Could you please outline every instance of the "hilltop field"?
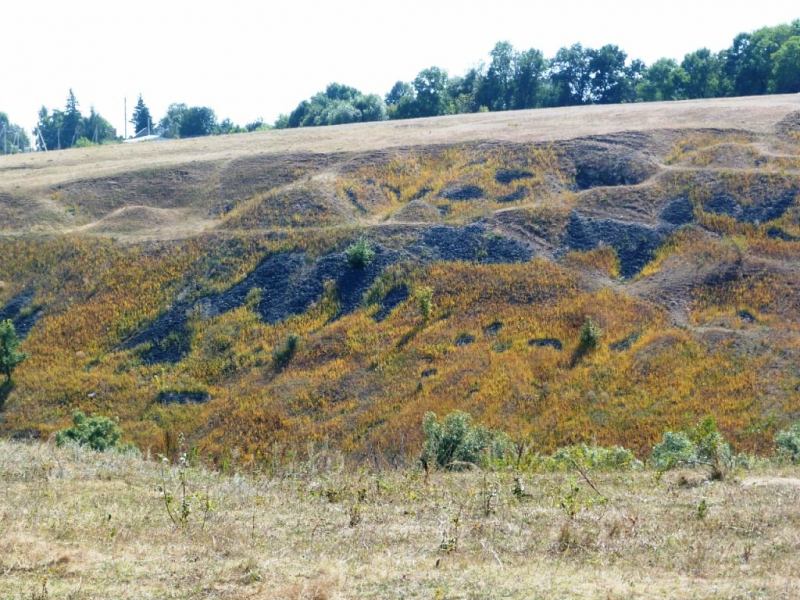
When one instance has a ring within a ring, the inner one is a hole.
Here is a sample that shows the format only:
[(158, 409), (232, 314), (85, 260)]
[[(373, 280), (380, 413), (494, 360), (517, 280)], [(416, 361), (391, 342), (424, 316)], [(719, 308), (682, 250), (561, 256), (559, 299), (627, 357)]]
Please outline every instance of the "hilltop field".
[[(0, 433), (20, 439), (45, 439), (68, 424), (74, 409), (118, 418), (126, 439), (151, 454), (175, 453), (176, 439), (215, 463), (255, 464), (297, 454), (308, 440), (326, 443), (358, 461), (380, 466), (408, 464), (420, 454), (423, 414), (461, 409), (541, 453), (580, 442), (627, 446), (644, 458), (665, 429), (682, 429), (711, 414), (737, 451), (769, 453), (775, 432), (800, 419), (800, 95), (492, 113), (101, 147), (0, 158), (0, 319), (12, 319), (29, 357), (0, 390)], [(603, 331), (596, 349), (584, 353), (578, 337), (589, 319)], [(360, 264), (351, 257), (359, 239), (367, 260)]]

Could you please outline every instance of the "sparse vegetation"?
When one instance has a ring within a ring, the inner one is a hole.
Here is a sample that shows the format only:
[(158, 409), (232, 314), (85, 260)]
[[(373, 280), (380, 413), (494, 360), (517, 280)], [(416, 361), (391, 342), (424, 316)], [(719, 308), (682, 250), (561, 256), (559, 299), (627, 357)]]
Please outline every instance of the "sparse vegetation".
[[(595, 471), (590, 478), (604, 494), (600, 497), (574, 471), (531, 474), (525, 471), (432, 470), (427, 478), (415, 470), (374, 470), (347, 466), (343, 457), (318, 445), (284, 463), (264, 462), (258, 468), (223, 473), (181, 459), (173, 464), (127, 454), (94, 452), (83, 446), (0, 441), (0, 481), (6, 483), (0, 504), (7, 525), (0, 532), (4, 555), (3, 593), (10, 598), (79, 597), (86, 599), (172, 597), (177, 600), (224, 594), (234, 597), (259, 596), (291, 600), (306, 598), (428, 596), (436, 593), (491, 598), (530, 598), (532, 588), (564, 599), (606, 599), (610, 588), (620, 600), (646, 597), (664, 600), (688, 595), (703, 600), (743, 594), (774, 599), (795, 596), (796, 553), (791, 542), (799, 536), (796, 514), (798, 488), (795, 467), (763, 466), (740, 482), (715, 482), (700, 486), (682, 483), (683, 474), (667, 474), (657, 482), (649, 471)], [(160, 489), (172, 494), (172, 521)], [(185, 478), (189, 508), (184, 513), (181, 479)]]

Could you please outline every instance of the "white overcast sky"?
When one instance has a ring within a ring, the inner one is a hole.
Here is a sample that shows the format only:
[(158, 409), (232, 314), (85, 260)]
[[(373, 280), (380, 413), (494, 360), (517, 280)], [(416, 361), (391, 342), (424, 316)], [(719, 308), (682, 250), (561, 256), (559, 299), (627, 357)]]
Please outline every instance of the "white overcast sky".
[(0, 110), (30, 131), (40, 107), (63, 108), (69, 87), (73, 89), (86, 115), (92, 105), (123, 134), (124, 121), (123, 98), (128, 98), (128, 116), (140, 92), (157, 120), (173, 101), (212, 107), (220, 119), (229, 117), (240, 125), (260, 117), (269, 122), (335, 80), (383, 96), (398, 79), (409, 81), (422, 69), (436, 64), (457, 75), (486, 57), (496, 41), (508, 40), (518, 49), (537, 48), (550, 58), (559, 47), (579, 42), (591, 48), (614, 42), (630, 55), (649, 63), (663, 56), (681, 59), (686, 53), (704, 46), (716, 52), (728, 46), (737, 33), (800, 19), (800, 4), (795, 0), (669, 0), (526, 0), (290, 0), (0, 0)]

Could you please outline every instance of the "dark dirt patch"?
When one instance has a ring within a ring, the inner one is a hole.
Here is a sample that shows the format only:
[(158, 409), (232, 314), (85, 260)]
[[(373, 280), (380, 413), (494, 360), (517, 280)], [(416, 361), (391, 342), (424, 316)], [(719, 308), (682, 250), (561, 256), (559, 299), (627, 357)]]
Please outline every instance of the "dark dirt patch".
[(783, 241), (796, 241), (800, 240), (797, 236), (794, 236), (777, 227), (771, 227), (767, 229), (766, 234), (769, 237), (773, 239), (779, 239)]
[(13, 325), (19, 339), (24, 340), (41, 316), (43, 308), (39, 307), (32, 308), (33, 300), (35, 293), (32, 289), (19, 294), (6, 303), (0, 311), (0, 322), (10, 319)]
[(472, 344), (475, 340), (475, 336), (467, 333), (460, 333), (456, 338), (454, 344), (459, 347), (463, 347)]
[(449, 200), (462, 201), (468, 201), (483, 198), (485, 194), (483, 189), (481, 187), (474, 185), (465, 186), (450, 188), (444, 190), (438, 195), (441, 197)]
[(412, 250), (417, 256), (434, 261), (463, 261), (487, 264), (526, 262), (530, 260), (533, 254), (529, 247), (516, 240), (502, 236), (491, 234), (483, 223), (478, 223), (463, 227), (435, 226), (430, 228), (423, 234), (422, 239)]
[(660, 216), (662, 220), (671, 225), (678, 226), (693, 222), (694, 218), (694, 207), (691, 201), (686, 197), (681, 197), (673, 200), (663, 209)]
[(410, 197), (410, 201), (418, 200), (424, 197), (434, 190), (431, 189), (433, 188), (427, 187), (422, 187), (411, 199)]
[(732, 196), (727, 194), (718, 194), (705, 203), (704, 210), (716, 214), (729, 216), (741, 222), (754, 223), (765, 223), (782, 217), (793, 203), (798, 194), (798, 189), (788, 189), (770, 196), (761, 203), (749, 205), (743, 205)]
[(559, 351), (563, 349), (561, 341), (555, 338), (539, 338), (535, 339), (528, 340), (528, 345), (531, 347), (552, 348)]
[(504, 184), (508, 184), (521, 179), (533, 178), (535, 174), (527, 170), (517, 169), (499, 169), (495, 175), (495, 180), (499, 183)]
[(502, 329), (504, 325), (501, 321), (494, 321), (483, 329), (483, 334), (487, 336), (494, 336), (498, 334)]
[(525, 199), (527, 195), (527, 192), (525, 188), (522, 187), (507, 195), (497, 199), (497, 202), (504, 203), (510, 203), (519, 201)]
[(613, 351), (624, 351), (630, 349), (635, 342), (642, 336), (642, 332), (634, 332), (628, 336), (616, 342), (609, 344), (609, 348)]
[(789, 114), (776, 124), (776, 131), (780, 137), (792, 141), (796, 141), (800, 135), (800, 111), (796, 111)]
[(652, 145), (652, 139), (645, 135), (621, 134), (617, 136), (606, 136), (576, 140), (562, 144), (562, 154), (572, 162), (575, 182), (577, 187), (582, 190), (597, 187), (635, 185), (643, 182), (658, 172), (658, 166), (653, 159), (639, 149)]
[(159, 403), (167, 405), (172, 404), (178, 404), (183, 405), (204, 403), (209, 401), (211, 397), (207, 392), (193, 392), (171, 391), (163, 391), (158, 394), (157, 400)]
[(421, 375), (422, 378), (426, 378), (434, 376), (439, 373), (437, 369), (429, 369), (422, 372)]
[(178, 363), (190, 350), (190, 341), (187, 326), (187, 313), (190, 308), (188, 304), (181, 304), (170, 309), (150, 325), (123, 344), (122, 349), (132, 349), (144, 344), (150, 345), (140, 353), (140, 357), (146, 364), (169, 363)]
[(277, 155), (271, 154), (250, 156), (233, 160), (221, 169), (217, 191), (220, 199), (214, 209), (215, 214), (224, 214), (230, 211), (239, 201), (291, 183), (316, 170), (323, 169), (342, 159), (342, 155), (335, 155), (303, 153), (304, 154)]
[(737, 315), (741, 320), (741, 321), (745, 323), (752, 324), (756, 323), (757, 321), (756, 317), (750, 312), (745, 310), (742, 310), (737, 313)]
[(569, 250), (587, 251), (595, 249), (602, 243), (609, 245), (615, 249), (620, 262), (620, 272), (622, 276), (628, 278), (638, 273), (649, 262), (654, 258), (656, 249), (660, 246), (666, 233), (641, 224), (604, 219), (585, 217), (574, 211), (570, 216), (563, 242), (564, 247)]
[(386, 295), (381, 303), (380, 307), (374, 316), (375, 322), (380, 322), (386, 319), (394, 309), (409, 298), (410, 293), (406, 285), (401, 285), (390, 290)]

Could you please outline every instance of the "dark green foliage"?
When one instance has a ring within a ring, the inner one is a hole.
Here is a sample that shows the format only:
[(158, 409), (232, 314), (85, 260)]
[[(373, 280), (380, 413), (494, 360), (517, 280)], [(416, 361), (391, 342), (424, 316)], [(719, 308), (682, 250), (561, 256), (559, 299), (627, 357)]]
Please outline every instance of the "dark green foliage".
[(61, 445), (69, 441), (75, 442), (83, 446), (87, 446), (93, 450), (100, 451), (120, 448), (119, 441), (123, 432), (116, 422), (106, 417), (98, 416), (87, 417), (82, 411), (75, 411), (72, 416), (73, 426), (56, 433), (56, 444)]
[[(702, 48), (685, 56), (679, 65), (675, 59), (661, 58), (648, 67), (642, 60), (631, 60), (621, 48), (612, 43), (596, 49), (578, 44), (563, 47), (549, 60), (537, 49), (518, 51), (507, 41), (498, 42), (491, 51), (489, 65), (470, 69), (464, 76), (449, 77), (447, 71), (435, 66), (425, 69), (411, 82), (397, 81), (385, 96), (386, 109), (375, 112), (380, 118), (403, 119), (489, 110), (497, 111), (555, 106), (674, 100), (796, 92), (800, 90), (800, 19), (790, 24), (762, 28), (752, 33), (742, 33), (734, 39), (731, 47), (718, 53)], [(275, 127), (293, 127), (373, 120), (352, 102), (357, 90), (334, 84), (326, 92), (301, 103), (289, 117), (281, 116)]]
[(350, 267), (356, 269), (363, 269), (374, 259), (375, 253), (366, 239), (362, 237), (354, 244), (348, 247), (347, 252), (347, 262)]
[(706, 417), (699, 422), (696, 427), (687, 432), (679, 432), (669, 431), (665, 432), (661, 443), (654, 446), (650, 459), (650, 465), (662, 470), (666, 470), (681, 466), (693, 467), (700, 466), (705, 466), (709, 468), (714, 479), (722, 479), (726, 471), (732, 464), (732, 456), (730, 447), (719, 432), (715, 420), (711, 417)]
[(197, 137), (211, 135), (215, 132), (217, 125), (216, 115), (212, 109), (207, 107), (190, 107), (182, 114), (179, 129), (179, 133), (181, 138)]
[(144, 102), (141, 94), (139, 94), (138, 100), (133, 112), (132, 117), (130, 121), (134, 128), (134, 135), (144, 131), (144, 132), (148, 133), (153, 130), (153, 123), (150, 111)]
[(6, 376), (5, 382), (10, 382), (13, 370), (23, 361), (29, 356), (19, 350), (19, 340), (14, 326), (11, 320), (6, 320), (0, 323), (0, 372)]
[(116, 136), (116, 132), (109, 122), (101, 116), (91, 107), (89, 117), (83, 117), (80, 111), (78, 101), (70, 88), (65, 110), (53, 110), (51, 114), (44, 105), (38, 113), (39, 119), (34, 131), (36, 146), (38, 150), (55, 150), (75, 147), (81, 138), (85, 138), (90, 142), (100, 144), (114, 140)]
[[(285, 126), (291, 128), (313, 126), (333, 125), (360, 122), (380, 121), (387, 118), (386, 107), (383, 100), (375, 94), (363, 94), (357, 89), (341, 84), (334, 83), (327, 86), (326, 90), (317, 94), (310, 99), (302, 101), (288, 117), (285, 121)], [(284, 123), (276, 123), (276, 128), (282, 128)]]
[(300, 339), (298, 335), (294, 334), (289, 334), (286, 339), (283, 345), (273, 351), (273, 363), (276, 369), (281, 369), (288, 365), (296, 353)]
[(10, 122), (7, 114), (0, 111), (0, 154), (14, 154), (22, 151), (30, 147), (30, 140), (24, 128)]
[(794, 463), (800, 463), (800, 422), (794, 424), (790, 429), (777, 432), (775, 439), (775, 443), (777, 452), (779, 457)]
[(599, 344), (603, 331), (591, 318), (587, 318), (581, 328), (579, 340), (579, 349), (584, 354), (595, 350)]
[(423, 419), (423, 427), (426, 437), (422, 456), (422, 460), (429, 465), (435, 465), (452, 470), (459, 470), (471, 465), (483, 465), (492, 460), (501, 459), (513, 451), (513, 444), (504, 432), (489, 429), (482, 425), (473, 424), (473, 418), (470, 414), (460, 411), (455, 411), (439, 420), (433, 412), (426, 413)]

